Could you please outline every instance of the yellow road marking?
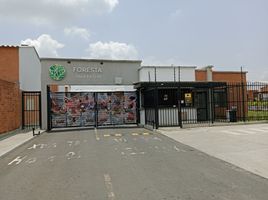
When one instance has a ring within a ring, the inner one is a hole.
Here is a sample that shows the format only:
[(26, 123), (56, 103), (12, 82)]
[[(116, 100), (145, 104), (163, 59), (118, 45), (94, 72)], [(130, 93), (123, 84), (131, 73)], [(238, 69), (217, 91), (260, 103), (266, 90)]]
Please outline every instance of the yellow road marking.
[(143, 135), (151, 135), (148, 133), (143, 133)]
[(105, 134), (102, 136), (107, 137), (112, 136), (109, 134)]

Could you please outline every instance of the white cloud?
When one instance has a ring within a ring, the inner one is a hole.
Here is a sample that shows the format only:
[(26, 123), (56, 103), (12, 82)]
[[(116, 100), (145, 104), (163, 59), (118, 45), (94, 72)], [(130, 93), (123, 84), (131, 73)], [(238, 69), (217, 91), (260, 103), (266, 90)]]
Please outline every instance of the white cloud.
[(64, 34), (68, 36), (78, 36), (86, 40), (89, 40), (90, 36), (90, 34), (88, 30), (84, 28), (75, 27), (75, 26), (73, 27), (65, 28), (64, 30)]
[(63, 48), (64, 46), (65, 45), (60, 43), (56, 40), (52, 39), (53, 38), (49, 35), (47, 34), (43, 34), (36, 39), (30, 39), (30, 38), (21, 41), (21, 44), (25, 44), (30, 46), (34, 46), (41, 57), (58, 57), (58, 53), (57, 50)]
[(108, 13), (112, 11), (118, 4), (120, 0), (37, 0), (29, 0), (25, 1), (19, 0), (0, 0), (0, 15), (2, 19), (6, 19), (25, 20), (39, 25), (59, 22), (69, 22), (77, 18), (82, 16), (86, 16), (92, 14), (99, 14)]
[(136, 48), (133, 45), (124, 43), (115, 42), (111, 41), (107, 43), (104, 43), (100, 41), (97, 42), (92, 44), (90, 44), (88, 49), (87, 50), (90, 54), (90, 58), (94, 58), (113, 59), (137, 59), (138, 57), (138, 52)]

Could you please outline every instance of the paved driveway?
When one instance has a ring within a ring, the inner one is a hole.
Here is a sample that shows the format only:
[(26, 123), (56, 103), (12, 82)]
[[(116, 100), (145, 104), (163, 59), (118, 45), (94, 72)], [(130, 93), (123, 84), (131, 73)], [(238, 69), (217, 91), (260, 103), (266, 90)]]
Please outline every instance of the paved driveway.
[(189, 200), (219, 200), (268, 200), (268, 180), (262, 178), (235, 167), (218, 159), (209, 156), (190, 147), (186, 146), (160, 134), (154, 134), (143, 129), (114, 129), (77, 131), (43, 134), (0, 158), (0, 199), (7, 200), (57, 200), (61, 199), (68, 200), (82, 199), (89, 200)]
[(218, 127), (196, 128), (188, 129), (168, 128), (164, 128), (160, 129), (160, 132), (169, 137), (184, 144), (186, 144), (210, 155), (228, 162), (247, 170), (258, 175), (268, 178), (268, 124), (256, 124), (254, 125), (244, 125), (226, 126)]

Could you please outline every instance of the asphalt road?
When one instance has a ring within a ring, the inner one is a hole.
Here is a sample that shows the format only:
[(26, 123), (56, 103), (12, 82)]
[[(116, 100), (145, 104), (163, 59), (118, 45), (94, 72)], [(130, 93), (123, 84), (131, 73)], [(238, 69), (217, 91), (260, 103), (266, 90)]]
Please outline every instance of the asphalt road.
[(252, 174), (225, 162), (214, 158), (159, 134), (155, 134), (143, 129), (134, 128), (132, 129), (104, 129), (96, 131), (92, 130), (51, 133), (45, 133), (0, 158), (0, 200), (73, 200), (77, 199), (98, 200), (190, 200), (209, 200), (213, 199), (222, 200), (268, 200), (268, 180)]

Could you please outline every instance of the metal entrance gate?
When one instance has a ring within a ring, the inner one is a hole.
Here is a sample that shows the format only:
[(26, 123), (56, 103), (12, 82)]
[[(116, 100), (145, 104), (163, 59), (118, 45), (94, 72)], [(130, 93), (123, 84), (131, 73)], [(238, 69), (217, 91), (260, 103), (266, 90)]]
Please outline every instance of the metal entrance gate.
[(37, 91), (39, 92), (22, 92), (22, 127), (23, 129), (28, 128), (41, 128), (41, 92)]
[(107, 126), (112, 125), (112, 126), (133, 124), (137, 124), (137, 110), (136, 101), (137, 97), (136, 92), (50, 92), (48, 98), (48, 129), (56, 128), (79, 127), (92, 127)]
[(268, 122), (268, 84), (265, 82), (246, 82), (238, 83), (216, 82), (180, 82), (178, 83), (143, 83), (139, 87), (144, 89), (142, 89), (143, 100), (142, 105), (145, 111), (145, 124), (157, 127), (167, 127), (176, 126), (185, 127), (210, 126), (214, 124), (221, 125), (236, 122), (248, 122), (259, 121)]

